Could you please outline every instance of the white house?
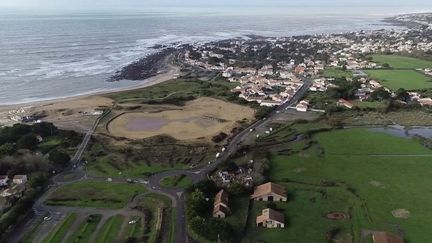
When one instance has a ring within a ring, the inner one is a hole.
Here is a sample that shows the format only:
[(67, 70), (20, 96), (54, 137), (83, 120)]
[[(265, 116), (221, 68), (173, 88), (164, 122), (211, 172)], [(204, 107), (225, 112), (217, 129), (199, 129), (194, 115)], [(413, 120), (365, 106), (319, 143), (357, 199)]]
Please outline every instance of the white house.
[(26, 175), (15, 175), (13, 178), (13, 183), (16, 184), (25, 184), (27, 181), (28, 180)]
[(6, 175), (0, 175), (0, 186), (7, 186), (9, 179), (10, 178)]

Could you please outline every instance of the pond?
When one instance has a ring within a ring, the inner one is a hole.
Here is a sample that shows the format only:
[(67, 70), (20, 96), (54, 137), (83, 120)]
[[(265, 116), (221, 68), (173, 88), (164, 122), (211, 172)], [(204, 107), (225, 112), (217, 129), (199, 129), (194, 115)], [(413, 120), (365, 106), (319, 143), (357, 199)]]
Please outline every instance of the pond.
[(376, 132), (380, 132), (388, 134), (399, 137), (408, 138), (416, 136), (420, 136), (426, 138), (432, 138), (432, 127), (428, 126), (406, 127), (398, 125), (391, 125), (393, 126), (369, 128), (371, 129), (368, 130)]

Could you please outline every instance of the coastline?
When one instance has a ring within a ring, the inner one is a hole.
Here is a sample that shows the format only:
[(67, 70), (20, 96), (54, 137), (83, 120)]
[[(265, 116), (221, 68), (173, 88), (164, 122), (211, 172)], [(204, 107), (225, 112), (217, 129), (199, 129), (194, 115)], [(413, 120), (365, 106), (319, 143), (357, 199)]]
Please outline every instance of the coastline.
[(27, 109), (46, 106), (51, 105), (55, 103), (70, 101), (70, 102), (88, 98), (102, 96), (108, 94), (126, 91), (139, 89), (148, 87), (162, 83), (176, 78), (180, 73), (180, 67), (170, 64), (166, 61), (165, 67), (161, 69), (161, 73), (154, 76), (146, 79), (139, 82), (135, 85), (127, 87), (111, 90), (101, 91), (97, 91), (93, 93), (65, 97), (55, 98), (47, 100), (29, 102), (13, 104), (0, 105), (0, 117), (2, 112), (23, 108), (27, 108)]

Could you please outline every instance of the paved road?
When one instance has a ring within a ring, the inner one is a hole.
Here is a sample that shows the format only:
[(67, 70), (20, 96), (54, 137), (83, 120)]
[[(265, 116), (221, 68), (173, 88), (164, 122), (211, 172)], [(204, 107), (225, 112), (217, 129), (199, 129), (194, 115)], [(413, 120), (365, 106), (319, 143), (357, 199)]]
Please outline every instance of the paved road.
[(236, 152), (237, 148), (249, 137), (251, 128), (254, 130), (267, 125), (271, 123), (273, 117), (279, 113), (283, 112), (291, 106), (297, 103), (304, 95), (313, 83), (309, 80), (304, 79), (304, 84), (298, 92), (288, 101), (274, 110), (265, 118), (257, 121), (235, 136), (227, 146), (225, 152), (221, 154), (221, 156), (212, 163), (198, 169), (184, 170), (178, 170), (168, 171), (156, 174), (149, 178), (148, 186), (154, 191), (168, 195), (174, 200), (173, 204), (176, 208), (177, 213), (175, 238), (177, 243), (185, 243), (192, 242), (187, 233), (185, 215), (185, 210), (184, 189), (170, 189), (161, 187), (160, 182), (164, 177), (172, 176), (187, 175), (192, 179), (194, 183), (198, 182), (206, 178), (209, 172), (213, 171), (221, 163), (229, 158), (232, 154)]
[[(257, 121), (235, 136), (227, 146), (225, 151), (216, 159), (209, 164), (204, 165), (202, 168), (198, 168), (186, 170), (175, 170), (158, 173), (150, 177), (146, 185), (150, 191), (166, 195), (172, 199), (173, 205), (177, 212), (175, 232), (175, 243), (189, 243), (194, 242), (187, 234), (185, 214), (185, 201), (183, 189), (167, 188), (161, 187), (160, 182), (164, 177), (185, 175), (190, 177), (194, 183), (204, 180), (207, 176), (209, 172), (213, 171), (218, 165), (229, 158), (242, 144), (249, 137), (251, 129), (256, 130), (271, 123), (274, 116), (284, 111), (299, 101), (304, 95), (310, 87), (312, 83), (310, 80), (304, 79), (304, 84), (296, 94), (288, 101), (271, 112), (267, 117)], [(45, 200), (58, 186), (74, 182), (85, 179), (89, 179), (86, 174), (85, 169), (80, 162), (83, 154), (86, 149), (101, 117), (95, 123), (95, 124), (86, 134), (75, 155), (72, 159), (71, 166), (61, 173), (53, 178), (54, 183), (48, 191), (36, 201), (33, 208), (34, 214), (29, 216), (26, 223), (16, 228), (14, 232), (8, 240), (8, 242), (17, 242), (29, 226), (39, 218), (53, 209), (43, 204)], [(114, 183), (126, 183), (126, 179), (118, 178), (112, 178)], [(90, 179), (102, 180), (106, 181), (107, 178), (92, 178)], [(74, 174), (77, 176), (70, 176)]]
[(48, 196), (59, 186), (64, 184), (71, 183), (84, 179), (86, 177), (85, 168), (79, 164), (83, 154), (87, 148), (91, 138), (97, 127), (100, 121), (105, 115), (101, 115), (95, 122), (93, 126), (85, 135), (82, 142), (78, 147), (76, 152), (71, 160), (70, 166), (60, 173), (52, 178), (53, 183), (45, 193), (36, 200), (33, 206), (32, 211), (27, 216), (25, 222), (24, 222), (16, 227), (9, 237), (7, 242), (12, 242), (10, 243), (18, 242), (23, 235), (26, 229), (46, 215), (54, 215), (52, 209), (53, 208), (48, 207), (43, 203)]

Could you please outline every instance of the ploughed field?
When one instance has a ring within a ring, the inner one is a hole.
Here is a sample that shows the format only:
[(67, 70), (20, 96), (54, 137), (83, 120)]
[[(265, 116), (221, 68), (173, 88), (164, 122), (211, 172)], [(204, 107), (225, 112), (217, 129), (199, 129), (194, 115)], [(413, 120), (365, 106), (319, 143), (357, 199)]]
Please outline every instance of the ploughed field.
[[(288, 203), (276, 203), (276, 208), (285, 214), (285, 229), (264, 229), (255, 227), (255, 218), (262, 208), (266, 207), (266, 202), (253, 202), (249, 214), (250, 218), (245, 236), (245, 242), (288, 242), (325, 242), (330, 239), (340, 242), (361, 242), (362, 229), (387, 231), (401, 235), (410, 243), (430, 242), (430, 226), (432, 222), (432, 214), (429, 209), (432, 198), (430, 191), (430, 179), (432, 175), (432, 150), (425, 147), (419, 141), (409, 138), (403, 138), (383, 133), (375, 133), (367, 129), (353, 129), (318, 131), (320, 124), (298, 124), (290, 126), (285, 126), (257, 143), (272, 150), (270, 180), (285, 186), (288, 193)], [(315, 130), (310, 138), (307, 136), (302, 139), (293, 140), (298, 133)], [(363, 234), (364, 239), (370, 240), (370, 235)]]
[(371, 78), (375, 79), (385, 86), (394, 91), (395, 91), (401, 88), (408, 90), (418, 90), (432, 88), (432, 78), (426, 75), (417, 69), (423, 69), (432, 68), (432, 61), (424, 60), (416, 58), (394, 55), (373, 55), (372, 57), (375, 62), (382, 64), (389, 64), (390, 68), (388, 69), (368, 70), (364, 70), (369, 74)]
[(161, 135), (168, 135), (179, 140), (194, 140), (200, 138), (209, 138), (222, 132), (229, 133), (235, 127), (236, 122), (244, 119), (251, 120), (254, 115), (254, 110), (248, 107), (235, 104), (212, 98), (198, 98), (198, 99), (188, 102), (183, 106), (179, 107), (175, 106), (168, 108), (162, 109), (158, 112), (135, 112), (125, 113), (117, 117), (108, 124), (108, 130), (111, 135), (118, 137), (124, 137), (132, 139), (141, 139)]

